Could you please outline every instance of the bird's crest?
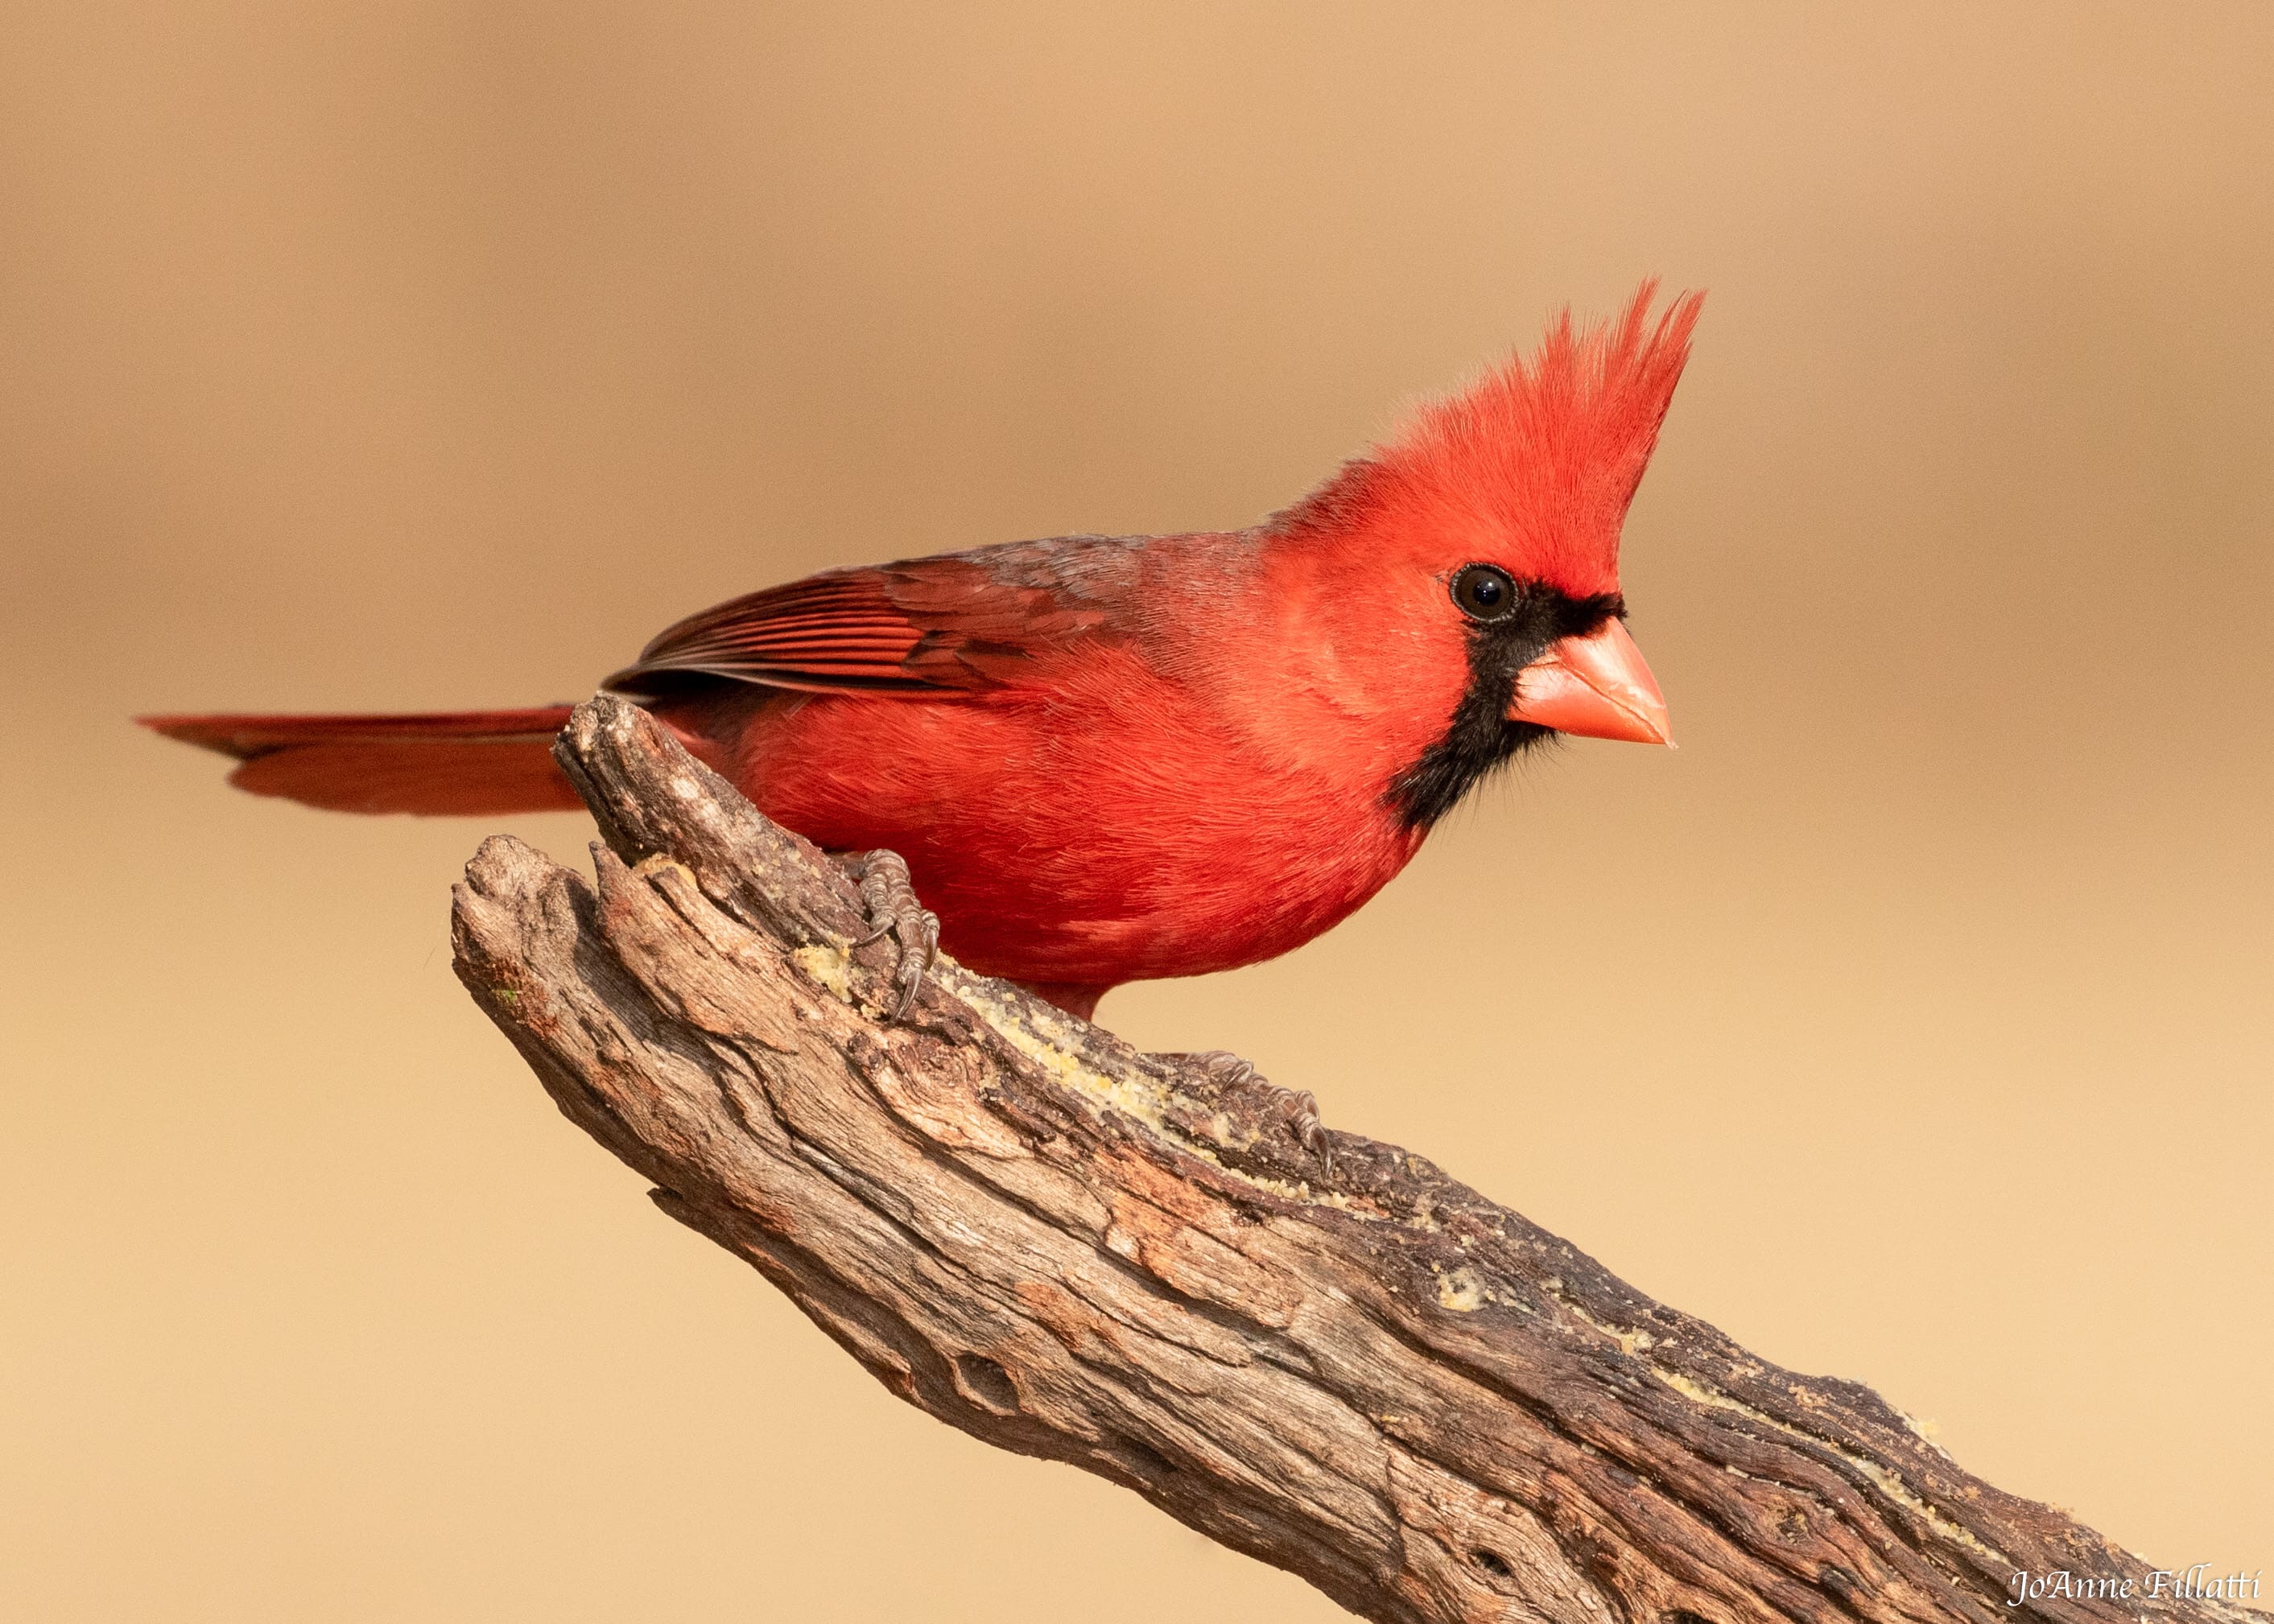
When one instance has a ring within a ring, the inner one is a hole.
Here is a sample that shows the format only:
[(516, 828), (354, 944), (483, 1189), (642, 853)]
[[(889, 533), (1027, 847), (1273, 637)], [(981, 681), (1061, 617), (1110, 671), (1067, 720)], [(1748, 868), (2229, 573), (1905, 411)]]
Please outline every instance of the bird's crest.
[(1441, 546), (1448, 534), (1475, 541), (1479, 555), (1513, 558), (1531, 575), (1576, 596), (1615, 591), (1619, 533), (1683, 367), (1703, 295), (1684, 294), (1652, 321), (1650, 312), (1659, 284), (1646, 281), (1617, 320), (1577, 330), (1568, 310), (1551, 324), (1532, 357), (1514, 356), (1454, 396), (1425, 406), (1395, 434), (1279, 518), (1285, 528), (1365, 531), (1375, 545)]

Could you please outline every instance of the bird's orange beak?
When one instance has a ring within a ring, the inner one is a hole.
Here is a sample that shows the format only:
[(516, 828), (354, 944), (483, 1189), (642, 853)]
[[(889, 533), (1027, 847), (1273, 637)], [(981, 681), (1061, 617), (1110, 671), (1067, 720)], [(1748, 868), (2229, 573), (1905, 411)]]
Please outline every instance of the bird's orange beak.
[(1592, 634), (1562, 639), (1519, 674), (1515, 699), (1507, 718), (1572, 734), (1672, 746), (1668, 705), (1638, 647), (1620, 620), (1610, 619)]

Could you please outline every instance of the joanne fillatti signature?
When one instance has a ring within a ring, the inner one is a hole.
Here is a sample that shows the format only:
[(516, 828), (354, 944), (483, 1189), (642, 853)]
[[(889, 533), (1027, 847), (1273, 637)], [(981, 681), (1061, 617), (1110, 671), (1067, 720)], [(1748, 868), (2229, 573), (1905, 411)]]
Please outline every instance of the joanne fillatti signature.
[(2211, 1564), (2205, 1561), (2180, 1570), (2156, 1569), (2135, 1577), (2077, 1575), (2067, 1569), (2036, 1572), (2018, 1570), (2011, 1576), (2007, 1606), (2018, 1607), (2031, 1601), (2051, 1598), (2082, 1599), (2259, 1599), (2263, 1569), (2215, 1576), (2210, 1574)]

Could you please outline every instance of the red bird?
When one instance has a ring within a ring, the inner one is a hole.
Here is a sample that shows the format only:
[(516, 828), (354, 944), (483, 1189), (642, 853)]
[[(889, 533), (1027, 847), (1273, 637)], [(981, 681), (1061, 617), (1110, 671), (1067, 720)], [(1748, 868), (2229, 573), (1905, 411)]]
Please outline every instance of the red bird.
[[(604, 686), (636, 697), (770, 816), (834, 851), (896, 850), (941, 923), (940, 944), (972, 969), (1016, 981), (1082, 1017), (1118, 982), (1229, 969), (1284, 953), (1339, 922), (1401, 870), (1435, 823), (1482, 778), (1553, 733), (1668, 743), (1666, 705), (1623, 620), (1616, 560), (1621, 528), (1687, 356), (1698, 296), (1650, 320), (1654, 284), (1645, 284), (1617, 322), (1581, 335), (1562, 317), (1529, 362), (1514, 358), (1253, 529), (1151, 538), (1065, 537), (825, 573), (733, 600), (670, 628)], [(202, 716), (142, 718), (159, 732), (241, 758), (231, 782), (252, 792), (347, 811), (487, 815), (578, 805), (547, 752), (565, 708), (381, 717)]]

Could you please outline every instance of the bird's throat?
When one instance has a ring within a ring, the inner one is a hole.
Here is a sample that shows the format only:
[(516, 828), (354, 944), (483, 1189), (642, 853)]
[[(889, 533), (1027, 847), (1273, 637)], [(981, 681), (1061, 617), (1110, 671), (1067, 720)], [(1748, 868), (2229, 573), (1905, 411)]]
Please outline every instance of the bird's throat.
[(1560, 639), (1597, 628), (1622, 607), (1615, 595), (1577, 598), (1537, 584), (1525, 586), (1519, 608), (1505, 620), (1472, 627), (1468, 651), (1468, 682), (1443, 732), (1391, 785), (1384, 799), (1405, 828), (1427, 831), (1478, 785), (1522, 753), (1556, 737), (1553, 728), (1507, 719), (1522, 672)]

